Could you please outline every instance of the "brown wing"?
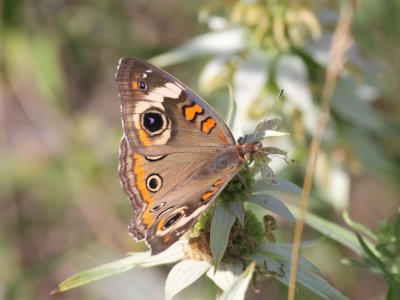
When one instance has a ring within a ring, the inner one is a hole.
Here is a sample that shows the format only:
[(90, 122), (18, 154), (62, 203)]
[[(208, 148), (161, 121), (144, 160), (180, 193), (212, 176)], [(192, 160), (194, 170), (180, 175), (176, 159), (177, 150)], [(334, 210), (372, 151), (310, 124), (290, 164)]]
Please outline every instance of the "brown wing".
[(222, 190), (236, 172), (241, 163), (237, 158), (236, 148), (233, 147), (226, 151), (207, 157), (202, 156), (200, 152), (189, 155), (185, 153), (171, 153), (157, 160), (149, 160), (144, 156), (131, 150), (124, 136), (120, 144), (120, 167), (119, 172), (121, 183), (135, 210), (129, 229), (130, 233), (138, 240), (145, 239), (153, 254), (163, 251), (176, 241), (189, 229), (202, 213)]
[(236, 143), (229, 129), (222, 119), (210, 106), (187, 87), (167, 73), (144, 61), (134, 58), (122, 58), (119, 63), (116, 79), (121, 102), (122, 121), (125, 135), (130, 146), (135, 152), (139, 152), (146, 156), (157, 156), (179, 151), (187, 153), (194, 152), (212, 152), (219, 151)]
[(189, 229), (236, 172), (241, 163), (236, 152), (236, 143), (229, 129), (218, 114), (205, 102), (187, 87), (167, 73), (144, 61), (134, 58), (122, 58), (119, 63), (116, 80), (120, 95), (122, 120), (124, 132), (120, 145), (120, 168), (119, 172), (121, 183), (135, 210), (129, 230), (136, 239), (145, 239), (154, 254), (162, 251), (168, 247)]

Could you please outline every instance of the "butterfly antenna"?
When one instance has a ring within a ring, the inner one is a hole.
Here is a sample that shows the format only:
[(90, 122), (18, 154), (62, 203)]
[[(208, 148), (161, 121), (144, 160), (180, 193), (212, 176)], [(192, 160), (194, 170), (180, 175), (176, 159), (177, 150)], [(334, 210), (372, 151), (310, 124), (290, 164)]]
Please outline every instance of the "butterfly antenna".
[[(281, 90), (277, 96), (273, 104), (267, 114), (263, 121), (259, 124), (263, 124), (266, 121), (270, 114), (273, 109), (281, 96), (282, 96), (284, 91), (282, 88)], [(250, 143), (254, 142), (255, 137), (256, 138), (259, 131), (262, 126), (258, 126), (251, 142)]]

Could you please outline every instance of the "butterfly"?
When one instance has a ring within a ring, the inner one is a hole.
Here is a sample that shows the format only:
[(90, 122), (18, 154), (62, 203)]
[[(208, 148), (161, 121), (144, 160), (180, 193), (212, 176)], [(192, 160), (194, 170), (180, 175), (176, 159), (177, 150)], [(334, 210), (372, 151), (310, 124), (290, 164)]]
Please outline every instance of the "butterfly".
[(252, 160), (253, 156), (263, 145), (258, 140), (249, 143), (237, 142), (230, 130), (221, 117), (215, 110), (185, 85), (166, 72), (141, 59), (135, 58), (121, 58), (115, 76), (120, 98), (122, 123), (124, 134), (120, 142), (119, 163), (119, 175), (121, 184), (134, 209), (134, 214), (128, 229), (129, 233), (137, 240), (144, 240), (150, 248), (152, 255), (160, 253), (169, 247), (188, 231), (233, 177), (237, 174), (244, 163)]

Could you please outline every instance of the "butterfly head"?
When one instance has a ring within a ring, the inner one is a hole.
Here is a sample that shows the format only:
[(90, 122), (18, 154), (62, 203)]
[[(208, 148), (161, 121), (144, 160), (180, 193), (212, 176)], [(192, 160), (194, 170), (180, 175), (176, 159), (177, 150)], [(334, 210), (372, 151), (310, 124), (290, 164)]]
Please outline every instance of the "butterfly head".
[(236, 147), (238, 147), (238, 152), (239, 158), (243, 161), (248, 161), (252, 159), (254, 154), (262, 147), (262, 143), (259, 141), (255, 141), (255, 142), (248, 144), (240, 144)]

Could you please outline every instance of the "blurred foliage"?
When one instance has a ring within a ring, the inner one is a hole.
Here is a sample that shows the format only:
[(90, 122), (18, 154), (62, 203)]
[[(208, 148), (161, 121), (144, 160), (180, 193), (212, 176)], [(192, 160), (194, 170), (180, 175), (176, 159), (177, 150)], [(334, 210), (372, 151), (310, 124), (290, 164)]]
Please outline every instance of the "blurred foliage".
[(374, 248), (370, 248), (365, 239), (360, 234), (356, 234), (363, 251), (363, 261), (356, 260), (352, 259), (348, 260), (344, 260), (345, 263), (368, 270), (372, 272), (380, 274), (387, 284), (388, 288), (386, 299), (396, 299), (400, 297), (400, 258), (399, 254), (400, 244), (400, 212), (399, 210), (393, 223), (388, 220), (384, 220), (379, 224), (379, 228), (374, 232), (360, 224), (355, 223), (350, 220), (347, 221), (353, 228), (365, 234), (369, 239), (373, 240), (375, 244)]
[[(283, 145), (300, 164), (288, 167), (278, 161), (275, 168), (281, 169), (281, 176), (301, 184), (313, 122), (318, 114), (320, 97), (329, 50), (330, 34), (337, 19), (338, 5), (337, 1), (233, 1), (144, 1), (41, 1), (3, 0), (0, 4), (0, 151), (0, 297), (7, 299), (47, 299), (51, 290), (65, 278), (83, 269), (116, 259), (128, 251), (145, 249), (125, 233), (131, 210), (119, 186), (117, 176), (117, 145), (121, 134), (118, 99), (113, 77), (118, 59), (124, 56), (150, 57), (157, 55), (160, 66), (191, 60), (171, 71), (190, 86), (196, 86), (196, 78), (201, 89), (222, 113), (228, 98), (225, 85), (233, 82), (244, 132), (254, 129), (255, 120), (266, 113), (279, 88), (285, 89), (286, 99), (275, 108), (276, 114), (282, 114), (285, 130), (293, 134)], [(400, 9), (400, 0), (375, 1), (357, 1), (356, 15), (353, 21), (354, 45), (334, 97), (330, 123), (320, 155), (312, 208), (321, 217), (341, 223), (336, 212), (348, 209), (353, 219), (373, 229), (383, 219), (394, 218), (399, 202), (398, 191), (400, 140), (399, 61), (400, 38), (397, 14)], [(379, 276), (351, 269), (337, 263), (340, 257), (352, 255), (347, 250), (329, 242), (306, 253), (338, 289), (353, 299), (377, 298), (387, 293)], [(52, 297), (59, 299), (98, 299), (160, 298), (167, 273), (163, 269), (136, 273)], [(389, 252), (381, 251), (385, 264), (391, 263), (399, 244), (390, 244)], [(272, 284), (265, 289), (265, 295), (286, 295), (281, 286)], [(204, 294), (204, 286), (200, 284), (181, 297)], [(178, 46), (174, 60), (165, 51)], [(206, 42), (209, 37), (218, 37), (219, 43)], [(311, 299), (305, 291), (303, 299)], [(250, 290), (249, 297), (256, 297)]]

